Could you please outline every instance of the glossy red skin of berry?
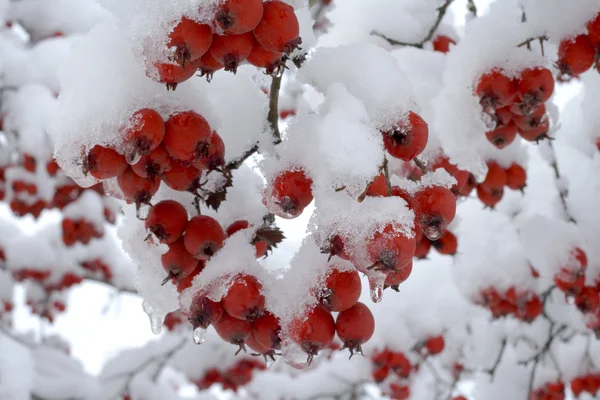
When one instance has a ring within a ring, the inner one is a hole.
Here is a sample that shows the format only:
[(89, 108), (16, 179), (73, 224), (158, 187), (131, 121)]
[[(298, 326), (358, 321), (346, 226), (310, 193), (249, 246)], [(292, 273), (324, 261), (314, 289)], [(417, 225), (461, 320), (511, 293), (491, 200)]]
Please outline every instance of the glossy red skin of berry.
[(201, 76), (206, 76), (208, 80), (212, 79), (213, 74), (217, 71), (224, 68), (224, 65), (218, 61), (214, 58), (209, 50), (199, 61), (199, 65), (198, 69), (201, 73)]
[(258, 280), (254, 277), (249, 275), (237, 275), (234, 279), (227, 293), (222, 300), (223, 307), (228, 314), (235, 318), (246, 320), (252, 322), (264, 314), (265, 299), (261, 292), (262, 286)]
[(257, 341), (269, 349), (280, 350), (283, 343), (280, 336), (281, 330), (279, 319), (267, 310), (263, 315), (254, 321), (253, 326), (253, 333)]
[(572, 77), (576, 77), (591, 68), (594, 63), (595, 51), (594, 46), (587, 35), (580, 35), (572, 39), (563, 40), (559, 45), (557, 65), (562, 74)]
[(167, 151), (172, 157), (185, 163), (190, 163), (202, 156), (207, 154), (211, 139), (212, 131), (206, 119), (199, 114), (193, 111), (185, 111), (172, 114), (166, 123), (166, 131), (163, 143)]
[(434, 51), (440, 52), (443, 53), (447, 53), (450, 49), (451, 45), (455, 45), (456, 43), (455, 41), (447, 36), (443, 35), (437, 35), (433, 42), (432, 41)]
[(192, 286), (192, 283), (194, 279), (197, 275), (201, 273), (205, 266), (205, 261), (199, 261), (197, 265), (195, 270), (189, 275), (185, 277), (181, 278), (178, 279), (177, 284), (177, 289), (178, 293), (180, 293)]
[(447, 157), (443, 156), (435, 162), (433, 169), (442, 168), (446, 170), (446, 171), (456, 179), (457, 183), (451, 187), (451, 191), (456, 194), (460, 192), (467, 185), (469, 177), (469, 173), (467, 171), (461, 170), (454, 164), (451, 163)]
[(592, 313), (598, 310), (600, 306), (600, 295), (595, 287), (583, 287), (579, 293), (575, 298), (575, 305), (581, 312), (586, 313)]
[(247, 338), (245, 343), (250, 349), (252, 351), (257, 354), (265, 354), (271, 351), (271, 349), (270, 348), (265, 346), (257, 340), (253, 332), (252, 332), (248, 338)]
[(514, 163), (506, 170), (507, 183), (506, 184), (510, 189), (515, 190), (523, 190), (526, 185), (527, 175), (526, 170), (518, 164)]
[(405, 190), (397, 186), (392, 186), (391, 191), (391, 195), (393, 196), (402, 198), (407, 204), (407, 208), (411, 209), (413, 208), (412, 203), (412, 195)]
[(398, 285), (407, 280), (412, 272), (413, 267), (413, 263), (411, 261), (409, 264), (400, 270), (396, 271), (397, 270), (391, 271), (387, 274), (384, 285), (389, 286), (394, 286)]
[(384, 365), (373, 370), (372, 375), (373, 379), (376, 383), (380, 383), (384, 381), (388, 377), (389, 373), (389, 369), (388, 367)]
[(325, 288), (319, 294), (319, 301), (327, 311), (339, 312), (354, 306), (357, 302), (360, 296), (362, 287), (360, 277), (356, 270), (341, 271), (337, 269), (333, 269), (326, 278), (325, 283)]
[(383, 133), (384, 145), (389, 154), (394, 157), (406, 161), (410, 161), (415, 157), (423, 152), (427, 144), (428, 138), (428, 125), (417, 113), (410, 111), (406, 119), (397, 122), (396, 126), (390, 131)]
[(46, 166), (46, 170), (49, 176), (56, 176), (60, 168), (58, 164), (55, 159), (51, 159), (51, 160), (47, 162)]
[(215, 21), (224, 34), (229, 35), (237, 35), (247, 33), (253, 31), (260, 21), (263, 15), (263, 4), (262, 0), (227, 0), (219, 6), (215, 17)]
[(208, 216), (199, 215), (194, 217), (188, 221), (185, 233), (183, 238), (187, 251), (198, 259), (203, 260), (207, 260), (222, 247), (226, 237), (225, 233), (219, 223), (214, 219)]
[(147, 155), (161, 144), (165, 134), (165, 125), (161, 116), (156, 110), (145, 108), (137, 111), (133, 114), (126, 125), (122, 127), (120, 131), (124, 145), (127, 149), (127, 153), (133, 159), (140, 155)]
[(184, 16), (173, 29), (169, 35), (167, 46), (170, 48), (175, 46), (175, 52), (173, 58), (176, 63), (183, 64), (192, 60), (197, 60), (205, 54), (211, 46), (213, 38), (212, 29), (209, 25), (198, 23)]
[(272, 183), (272, 195), (274, 200), (278, 205), (279, 211), (277, 215), (283, 218), (290, 219), (294, 218), (300, 215), (306, 206), (308, 206), (313, 199), (312, 190), (312, 179), (301, 169), (291, 169), (283, 172), (276, 176)]
[(37, 163), (36, 159), (32, 156), (28, 154), (24, 153), (23, 156), (23, 168), (29, 172), (34, 173), (35, 173), (36, 169)]
[(433, 247), (441, 254), (446, 255), (455, 255), (457, 251), (458, 241), (455, 235), (451, 231), (446, 231), (442, 237), (439, 240), (432, 242)]
[(488, 207), (493, 208), (500, 202), (502, 198), (504, 193), (504, 189), (497, 190), (491, 191), (486, 187), (481, 185), (477, 185), (476, 189), (477, 195), (481, 202)]
[(541, 104), (549, 100), (554, 90), (554, 78), (551, 72), (545, 68), (535, 67), (537, 68), (529, 68), (522, 71), (517, 90), (517, 95), (521, 102), (526, 105), (531, 109), (535, 109)]
[(211, 171), (223, 167), (225, 164), (225, 147), (224, 143), (222, 139), (218, 133), (213, 131), (210, 140), (208, 150), (205, 155), (203, 154), (192, 163), (197, 169), (202, 170), (207, 170)]
[(306, 314), (293, 320), (290, 325), (289, 332), (292, 340), (300, 346), (309, 356), (313, 356), (333, 342), (335, 334), (335, 322), (333, 316), (321, 306), (316, 306)]
[(162, 181), (175, 191), (184, 191), (195, 192), (199, 187), (199, 179), (202, 172), (192, 165), (188, 166), (184, 166), (181, 162), (173, 161), (170, 169), (162, 174)]
[(372, 239), (367, 244), (367, 250), (373, 265), (369, 267), (388, 272), (392, 270), (400, 270), (405, 267), (411, 262), (415, 252), (416, 245), (416, 241), (415, 237), (409, 238), (402, 233), (395, 231), (392, 224), (385, 226), (383, 230), (375, 232)]
[(88, 153), (83, 163), (83, 169), (84, 173), (88, 173), (97, 179), (103, 180), (116, 177), (122, 174), (127, 168), (127, 163), (125, 157), (117, 152), (113, 149), (97, 145), (96, 144)]
[(145, 227), (157, 237), (161, 243), (169, 244), (174, 242), (180, 238), (184, 231), (188, 220), (188, 215), (184, 206), (173, 200), (164, 200), (154, 205), (150, 210), (145, 223)]
[(200, 59), (182, 65), (169, 62), (161, 63), (155, 63), (154, 67), (158, 76), (158, 82), (166, 84), (167, 90), (175, 90), (178, 85), (179, 84), (191, 78), (200, 66)]
[(251, 64), (259, 68), (264, 68), (266, 73), (270, 74), (282, 67), (282, 59), (283, 53), (270, 51), (262, 47), (259, 43), (255, 41), (254, 45), (251, 52), (247, 58), (247, 61)]
[(518, 304), (516, 313), (516, 317), (526, 322), (531, 322), (541, 315), (543, 311), (543, 305), (541, 301), (538, 296), (534, 295), (523, 305)]
[(410, 398), (410, 387), (406, 385), (402, 385), (394, 383), (391, 383), (390, 386), (391, 394), (391, 398), (395, 400), (406, 400)]
[(215, 35), (213, 41), (210, 51), (215, 60), (224, 66), (225, 71), (229, 71), (236, 73), (239, 64), (246, 60), (252, 50), (254, 43), (252, 33), (246, 33), (238, 35), (231, 35), (227, 36)]
[(498, 125), (507, 125), (513, 119), (514, 115), (512, 111), (511, 110), (511, 106), (507, 106), (502, 108), (496, 109), (495, 114), (495, 118)]
[(243, 346), (245, 342), (252, 332), (252, 323), (239, 319), (233, 317), (224, 312), (222, 316), (218, 322), (214, 322), (213, 325), (218, 335), (226, 342), (240, 346)]
[(138, 204), (148, 204), (150, 200), (158, 190), (160, 185), (160, 181), (157, 177), (151, 178), (143, 178), (134, 173), (133, 168), (127, 168), (118, 178), (118, 183), (126, 200)]
[(357, 302), (355, 305), (339, 313), (336, 319), (336, 331), (339, 338), (343, 343), (345, 348), (349, 348), (351, 352), (360, 351), (361, 345), (367, 342), (373, 335), (375, 327), (375, 320), (369, 308), (361, 302)]
[(507, 184), (507, 178), (505, 170), (496, 163), (491, 161), (488, 165), (488, 171), (485, 179), (480, 185), (490, 190), (501, 189)]
[(161, 260), (164, 270), (172, 277), (179, 278), (183, 278), (193, 273), (198, 265), (198, 261), (186, 251), (183, 241), (181, 239), (170, 244), (168, 251), (161, 256)]
[(201, 327), (199, 328), (207, 329), (209, 325), (218, 323), (221, 320), (225, 313), (222, 304), (219, 302), (215, 302), (204, 296), (196, 296), (192, 301), (189, 312), (188, 320), (194, 328)]
[(367, 196), (376, 197), (384, 197), (388, 195), (387, 190), (387, 185), (385, 175), (382, 173), (376, 177), (369, 185), (366, 192)]
[(513, 100), (517, 91), (517, 84), (515, 80), (503, 74), (501, 70), (494, 69), (489, 72), (483, 74), (479, 80), (474, 93), (480, 98), (480, 102), (485, 111), (492, 115), (495, 109), (504, 107), (512, 103)]
[(412, 366), (409, 360), (403, 353), (397, 352), (390, 352), (388, 362), (389, 367), (400, 377), (409, 377), (412, 367)]
[(280, 52), (288, 54), (301, 44), (301, 40), (299, 37), (299, 23), (292, 7), (287, 4), (277, 0), (272, 0), (264, 3), (264, 11), (262, 19), (254, 30), (254, 35), (259, 44), (267, 50), (274, 52)]
[(164, 147), (165, 146), (160, 145), (151, 152), (150, 154), (142, 156), (139, 161), (131, 166), (134, 172), (141, 177), (146, 178), (157, 176), (160, 176), (171, 169), (172, 159)]
[(495, 128), (494, 130), (486, 132), (486, 137), (490, 143), (492, 143), (496, 148), (501, 149), (505, 148), (509, 145), (514, 141), (516, 137), (518, 132), (515, 123), (511, 121), (506, 125), (502, 125)]
[(542, 104), (528, 115), (515, 115), (513, 119), (516, 126), (521, 130), (530, 130), (538, 127), (543, 121), (546, 117), (546, 108), (544, 104)]
[(424, 235), (431, 240), (436, 240), (440, 238), (448, 225), (454, 219), (456, 211), (456, 199), (450, 190), (440, 186), (431, 186), (417, 192), (413, 197), (413, 203), (416, 217), (414, 223), (419, 225)]
[(445, 342), (443, 336), (435, 336), (437, 337), (432, 337), (426, 340), (425, 345), (426, 350), (427, 349), (428, 353), (432, 355), (436, 355), (440, 353), (444, 350), (445, 344)]
[(600, 13), (599, 13), (586, 24), (589, 39), (594, 47), (597, 48), (600, 44)]
[(522, 138), (528, 141), (533, 142), (538, 142), (548, 137), (547, 135), (549, 128), (549, 120), (546, 118), (544, 118), (537, 127), (529, 130), (521, 130), (519, 133)]

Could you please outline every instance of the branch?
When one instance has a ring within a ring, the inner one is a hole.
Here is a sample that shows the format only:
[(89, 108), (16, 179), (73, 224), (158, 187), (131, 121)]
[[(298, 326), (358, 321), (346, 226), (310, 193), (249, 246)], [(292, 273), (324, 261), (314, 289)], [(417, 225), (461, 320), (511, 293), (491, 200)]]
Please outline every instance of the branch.
[(86, 276), (84, 279), (87, 281), (95, 282), (103, 284), (109, 286), (113, 288), (119, 293), (127, 293), (135, 295), (138, 295), (138, 293), (135, 289), (131, 288), (124, 288), (115, 286), (114, 284), (108, 281), (94, 277)]
[(477, 8), (474, 2), (474, 0), (468, 0), (467, 7), (468, 11), (475, 17), (477, 16)]
[(445, 15), (449, 6), (453, 3), (454, 0), (445, 0), (444, 4), (437, 9), (438, 14), (437, 18), (435, 22), (431, 27), (426, 36), (419, 42), (415, 43), (411, 43), (401, 42), (390, 38), (378, 32), (374, 31), (373, 30), (372, 35), (381, 37), (386, 40), (392, 45), (400, 45), (414, 47), (419, 48), (423, 48), (424, 44), (432, 39), (435, 33), (439, 27), (443, 18)]
[(253, 155), (258, 152), (259, 148), (258, 149), (258, 144), (254, 144), (250, 149), (243, 153), (237, 158), (231, 161), (227, 164), (226, 163), (226, 168), (229, 170), (233, 170), (239, 168), (247, 159)]
[[(556, 182), (558, 184), (562, 179), (560, 171), (557, 164), (556, 153), (553, 146), (552, 141), (548, 141), (548, 145), (552, 153), (552, 158), (551, 167), (553, 168)], [(573, 223), (577, 223), (575, 219), (570, 215), (567, 204), (566, 197), (569, 191), (561, 189), (557, 184), (557, 187), (561, 201), (565, 214), (569, 221)]]
[(491, 375), (491, 381), (493, 382), (495, 375), (497, 369), (500, 364), (506, 349), (507, 345), (507, 340), (505, 337), (502, 341), (501, 348), (499, 353), (492, 367), (488, 369), (487, 369), (483, 371)]
[(388, 161), (386, 157), (384, 155), (384, 160), (383, 164), (382, 169), (383, 170), (386, 183), (386, 187), (387, 195), (391, 197), (392, 191), (389, 172), (388, 165)]
[(413, 161), (423, 174), (427, 174), (428, 173), (428, 169), (424, 163), (416, 157), (413, 160)]
[(283, 74), (285, 69), (282, 68), (281, 72), (273, 76), (270, 89), (269, 98), (269, 105), (268, 120), (271, 127), (273, 136), (275, 140), (273, 144), (277, 144), (281, 143), (281, 137), (279, 129), (279, 105), (278, 107), (279, 99), (279, 94), (281, 86), (281, 82)]

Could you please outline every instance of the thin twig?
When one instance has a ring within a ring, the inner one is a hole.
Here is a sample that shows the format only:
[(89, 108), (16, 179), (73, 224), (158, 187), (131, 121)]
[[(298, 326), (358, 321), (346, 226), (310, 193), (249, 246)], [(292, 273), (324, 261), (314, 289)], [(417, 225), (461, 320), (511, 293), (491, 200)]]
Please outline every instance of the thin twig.
[(391, 196), (392, 194), (392, 190), (388, 166), (388, 161), (386, 157), (384, 157), (384, 161), (383, 163), (382, 170), (383, 170), (386, 183), (386, 188), (387, 196)]
[(398, 41), (390, 38), (378, 32), (374, 31), (373, 30), (372, 35), (381, 37), (388, 41), (392, 45), (400, 45), (414, 47), (419, 48), (423, 48), (424, 44), (432, 39), (435, 33), (439, 27), (447, 11), (448, 7), (452, 4), (454, 0), (445, 0), (444, 4), (437, 9), (438, 14), (437, 18), (435, 22), (431, 27), (427, 34), (421, 41), (414, 43), (410, 43)]
[(558, 166), (556, 155), (552, 141), (548, 141), (548, 145), (552, 153), (552, 158), (551, 167), (553, 168), (558, 191), (565, 214), (569, 221), (573, 223), (577, 223), (575, 219), (571, 215), (569, 212), (566, 200), (566, 196), (568, 195), (568, 191), (566, 189), (562, 189), (558, 187), (562, 178), (561, 173)]
[(271, 127), (274, 139), (274, 144), (279, 144), (281, 141), (281, 135), (279, 129), (279, 94), (281, 86), (282, 77), (285, 69), (282, 69), (281, 72), (274, 76), (273, 76), (270, 89), (269, 98), (269, 105), (268, 120)]
[(259, 148), (257, 143), (249, 149), (243, 153), (237, 158), (229, 162), (226, 166), (227, 169), (232, 170), (239, 168), (245, 161), (253, 155), (258, 152)]
[(497, 357), (492, 367), (488, 369), (487, 369), (483, 371), (491, 375), (491, 381), (493, 382), (495, 375), (497, 369), (500, 364), (506, 349), (507, 345), (507, 340), (505, 337), (502, 341), (501, 348)]
[(428, 173), (428, 170), (424, 163), (416, 157), (412, 160), (421, 171), (424, 174)]
[(541, 36), (529, 38), (518, 44), (517, 47), (522, 47), (527, 46), (529, 50), (530, 49), (532, 48), (530, 47), (532, 42), (538, 40), (542, 46), (542, 54), (543, 52), (543, 42), (549, 40), (548, 36), (542, 35), (544, 36)]

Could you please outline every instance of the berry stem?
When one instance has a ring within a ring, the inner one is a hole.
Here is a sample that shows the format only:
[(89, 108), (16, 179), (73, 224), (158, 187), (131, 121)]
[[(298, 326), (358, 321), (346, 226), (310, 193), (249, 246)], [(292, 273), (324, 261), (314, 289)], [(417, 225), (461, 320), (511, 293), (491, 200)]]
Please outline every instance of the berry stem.
[(391, 196), (392, 192), (392, 190), (388, 166), (388, 162), (387, 157), (384, 156), (384, 161), (382, 167), (386, 183), (386, 188), (387, 196)]
[(269, 100), (269, 105), (268, 120), (271, 127), (273, 136), (275, 140), (273, 144), (279, 144), (281, 141), (281, 137), (279, 129), (279, 104), (279, 94), (281, 86), (281, 82), (284, 71), (282, 68), (282, 71), (274, 76), (273, 76), (270, 89)]
[(422, 172), (424, 174), (428, 173), (428, 170), (424, 163), (416, 157), (413, 160), (416, 165)]

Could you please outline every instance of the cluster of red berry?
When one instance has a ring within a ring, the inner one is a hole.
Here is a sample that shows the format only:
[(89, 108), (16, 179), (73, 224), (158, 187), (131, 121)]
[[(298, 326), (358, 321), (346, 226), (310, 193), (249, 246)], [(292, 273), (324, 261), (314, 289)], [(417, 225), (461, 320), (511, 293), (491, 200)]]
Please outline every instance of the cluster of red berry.
[(218, 384), (222, 386), (223, 390), (230, 390), (237, 392), (239, 388), (247, 384), (252, 380), (254, 370), (264, 370), (266, 367), (264, 363), (255, 359), (243, 358), (235, 363), (234, 365), (224, 370), (213, 368), (205, 372), (203, 377), (195, 381), (196, 384), (199, 390), (207, 390), (213, 385)]
[(576, 397), (579, 397), (581, 394), (586, 393), (590, 394), (591, 396), (595, 396), (600, 390), (600, 373), (589, 373), (589, 374), (577, 377), (571, 380), (571, 390)]
[(554, 90), (554, 79), (552, 74), (548, 69), (540, 67), (523, 69), (517, 79), (506, 75), (501, 69), (493, 69), (480, 77), (475, 89), (475, 93), (479, 98), (483, 111), (491, 117), (495, 127), (486, 133), (487, 140), (501, 150), (512, 143), (516, 138), (518, 133), (524, 140), (537, 142), (547, 137), (549, 123), (544, 103), (550, 99)]
[(503, 168), (495, 162), (487, 162), (488, 171), (486, 177), (483, 182), (477, 184), (476, 189), (477, 196), (484, 205), (488, 207), (493, 208), (500, 202), (504, 195), (505, 186), (510, 189), (523, 191), (526, 185), (527, 173), (525, 169), (516, 163), (511, 164), (507, 169)]
[(575, 37), (565, 39), (560, 43), (558, 51), (558, 59), (556, 66), (560, 72), (559, 81), (566, 81), (577, 77), (594, 66), (600, 73), (600, 64), (598, 63), (600, 52), (600, 14), (598, 14), (586, 24), (587, 34), (581, 34)]
[(78, 219), (64, 218), (62, 222), (62, 237), (64, 244), (68, 247), (72, 246), (76, 243), (79, 242), (83, 244), (87, 244), (94, 238), (102, 238), (104, 233), (102, 229), (98, 229), (94, 224), (83, 219)]
[(546, 383), (543, 387), (539, 388), (531, 393), (529, 400), (565, 400), (565, 387), (564, 383), (560, 381)]
[(513, 286), (508, 289), (503, 293), (499, 293), (496, 289), (492, 287), (482, 290), (480, 294), (481, 299), (477, 302), (490, 310), (494, 318), (499, 318), (511, 315), (520, 320), (526, 322), (531, 322), (541, 315), (543, 310), (543, 305), (541, 299), (537, 294), (527, 291), (519, 291)]
[(283, 68), (284, 58), (300, 45), (299, 26), (293, 7), (279, 0), (249, 0), (245, 1), (233, 0), (226, 0), (219, 5), (212, 21), (206, 25), (184, 16), (169, 34), (166, 45), (170, 52), (170, 61), (154, 63), (153, 70), (148, 71), (148, 75), (167, 85), (167, 89), (175, 89), (178, 84), (192, 77), (197, 70), (210, 79), (214, 72), (221, 69), (235, 73), (239, 64), (245, 61), (257, 67), (265, 69), (269, 75)]

